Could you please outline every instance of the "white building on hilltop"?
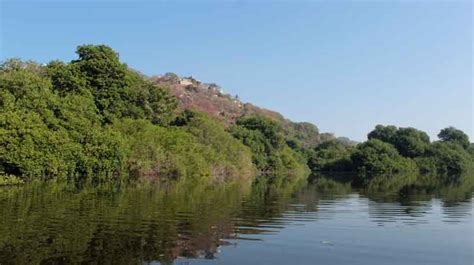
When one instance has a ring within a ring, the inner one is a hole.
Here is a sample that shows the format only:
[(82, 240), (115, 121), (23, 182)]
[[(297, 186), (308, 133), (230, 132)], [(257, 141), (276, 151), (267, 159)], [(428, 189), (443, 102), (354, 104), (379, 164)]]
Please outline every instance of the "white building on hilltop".
[(188, 85), (192, 85), (193, 83), (191, 79), (187, 78), (180, 78), (179, 84), (182, 85), (186, 86)]

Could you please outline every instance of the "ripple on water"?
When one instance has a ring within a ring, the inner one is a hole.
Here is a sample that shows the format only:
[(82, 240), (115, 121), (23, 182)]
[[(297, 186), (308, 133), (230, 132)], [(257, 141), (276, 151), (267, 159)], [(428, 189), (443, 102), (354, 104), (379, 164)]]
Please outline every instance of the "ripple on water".
[(125, 192), (111, 193), (52, 191), (47, 187), (37, 188), (27, 186), (7, 195), (0, 192), (0, 263), (11, 264), (39, 263), (56, 260), (60, 263), (103, 263), (111, 260), (115, 264), (132, 264), (154, 261), (168, 263), (179, 258), (186, 262), (196, 263), (198, 259), (205, 259), (210, 262), (241, 264), (251, 263), (260, 256), (260, 264), (332, 264), (344, 264), (350, 256), (352, 264), (386, 264), (387, 260), (393, 259), (396, 264), (447, 264), (449, 255), (458, 257), (452, 264), (461, 264), (472, 261), (473, 205), (472, 198), (456, 201), (430, 196), (402, 196), (395, 194), (381, 194), (369, 195), (348, 190), (324, 193), (310, 185), (292, 191), (275, 189), (270, 192), (251, 191), (247, 194), (234, 190), (206, 189), (204, 193), (176, 191), (169, 187), (165, 190), (132, 188)]

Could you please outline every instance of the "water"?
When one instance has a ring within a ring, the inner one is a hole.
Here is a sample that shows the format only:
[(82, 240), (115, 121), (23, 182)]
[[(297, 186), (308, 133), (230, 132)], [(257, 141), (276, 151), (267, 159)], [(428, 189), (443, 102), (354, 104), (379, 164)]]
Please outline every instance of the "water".
[(310, 184), (300, 181), (275, 185), (260, 183), (250, 186), (237, 184), (216, 187), (183, 183), (121, 188), (88, 188), (80, 190), (54, 185), (37, 184), (20, 187), (0, 188), (0, 264), (237, 264), (441, 264), (446, 265), (473, 264), (474, 234), (472, 187), (452, 186), (426, 189), (416, 188), (385, 192), (373, 192), (352, 189), (349, 185), (333, 182)]

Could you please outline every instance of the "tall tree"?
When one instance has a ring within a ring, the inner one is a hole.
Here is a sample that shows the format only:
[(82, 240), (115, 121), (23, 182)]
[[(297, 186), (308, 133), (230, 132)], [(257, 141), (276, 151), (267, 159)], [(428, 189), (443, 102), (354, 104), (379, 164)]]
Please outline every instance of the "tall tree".
[(462, 131), (453, 127), (449, 127), (440, 131), (438, 135), (439, 139), (444, 142), (452, 142), (460, 145), (465, 149), (469, 148), (470, 144), (469, 138), (467, 134), (466, 134)]

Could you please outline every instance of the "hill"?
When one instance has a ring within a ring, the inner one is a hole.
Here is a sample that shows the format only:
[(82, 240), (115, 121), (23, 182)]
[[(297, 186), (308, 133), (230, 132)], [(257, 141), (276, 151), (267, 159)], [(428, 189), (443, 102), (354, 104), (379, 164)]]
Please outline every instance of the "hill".
[(386, 182), (387, 177), (377, 178), (377, 174), (389, 174), (388, 180), (410, 186), (418, 179), (417, 174), (431, 174), (430, 178), (438, 184), (453, 180), (462, 181), (465, 175), (472, 180), (474, 169), (474, 145), (465, 133), (453, 127), (443, 128), (438, 135), (439, 141), (432, 141), (426, 133), (415, 128), (377, 125), (368, 135), (368, 141), (357, 145), (347, 138), (336, 138), (333, 134), (321, 133), (314, 124), (292, 122), (276, 112), (242, 102), (237, 98), (224, 93), (218, 85), (201, 82), (191, 77), (183, 79), (172, 73), (163, 76), (147, 77), (128, 67), (110, 47), (103, 45), (82, 45), (77, 48), (78, 59), (66, 63), (59, 61), (42, 64), (11, 59), (0, 64), (0, 172), (0, 185), (10, 185), (37, 180), (67, 181), (82, 184), (132, 182), (138, 180), (163, 180), (210, 181), (217, 183), (233, 181), (249, 181), (258, 176), (273, 181), (287, 181), (306, 177), (311, 173), (313, 177), (322, 172), (357, 172), (349, 180), (356, 185), (368, 185), (372, 180)]
[(256, 106), (250, 103), (244, 103), (236, 96), (224, 93), (224, 90), (218, 85), (214, 83), (208, 83), (202, 82), (192, 77), (180, 77), (173, 73), (167, 73), (162, 76), (154, 76), (149, 79), (161, 87), (168, 87), (170, 91), (178, 100), (178, 106), (180, 110), (189, 109), (204, 112), (213, 117), (223, 122), (228, 126), (234, 124), (238, 118), (246, 116), (256, 116), (260, 115), (275, 121), (282, 126), (287, 141), (293, 142), (305, 148), (312, 148), (317, 146), (325, 139), (334, 139), (334, 135), (324, 134), (322, 138), (317, 126), (307, 122), (293, 122), (285, 118), (281, 113)]

